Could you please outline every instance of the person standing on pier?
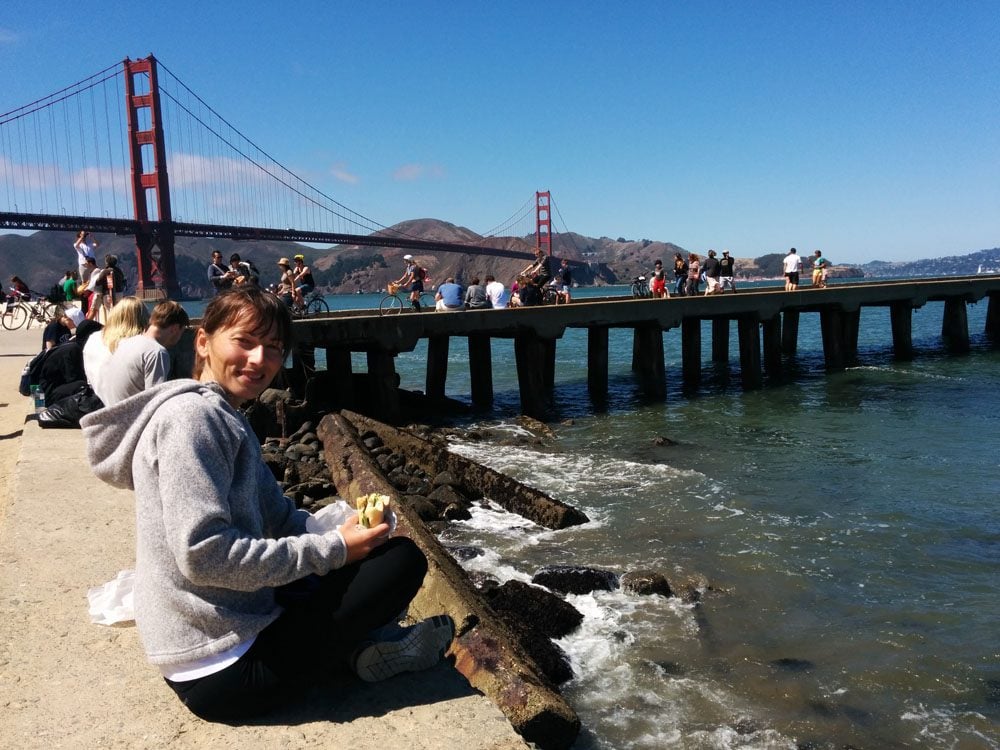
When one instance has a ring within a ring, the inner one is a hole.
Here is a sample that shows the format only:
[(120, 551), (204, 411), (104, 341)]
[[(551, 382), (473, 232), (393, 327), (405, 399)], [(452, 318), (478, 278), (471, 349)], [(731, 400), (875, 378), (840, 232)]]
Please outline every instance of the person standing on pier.
[(690, 252), (687, 263), (687, 279), (685, 293), (686, 296), (697, 296), (699, 290), (700, 270), (700, 260), (698, 255)]
[(785, 291), (793, 291), (797, 289), (799, 281), (799, 277), (801, 269), (801, 259), (797, 254), (797, 250), (793, 246), (783, 260), (783, 268), (785, 279)]
[(559, 278), (559, 286), (558, 295), (562, 303), (569, 303), (571, 299), (572, 275), (568, 259), (564, 258), (561, 261), (560, 268), (558, 272)]
[(261, 716), (315, 686), (338, 679), (339, 665), (346, 665), (366, 682), (435, 666), (452, 640), (455, 625), (447, 616), (435, 616), (405, 628), (396, 621), (420, 589), (428, 564), (418, 546), (406, 536), (390, 537), (387, 522), (364, 529), (353, 512), (338, 529), (310, 532), (309, 515), (284, 494), (262, 457), (260, 443), (240, 408), (270, 386), (292, 344), (292, 314), (278, 298), (252, 286), (219, 294), (208, 303), (195, 336), (195, 378), (167, 381), (81, 419), (89, 463), (100, 480), (134, 492), (136, 521), (135, 618), (144, 653), (190, 712), (210, 721), (244, 721)]
[(74, 245), (74, 248), (77, 254), (78, 266), (78, 272), (82, 281), (86, 281), (85, 275), (86, 263), (87, 258), (95, 258), (94, 253), (94, 249), (97, 245), (95, 240), (93, 247), (87, 242), (91, 236), (89, 232), (82, 230), (78, 232)]
[(714, 249), (708, 250), (708, 256), (704, 264), (703, 268), (706, 281), (706, 287), (705, 294), (706, 296), (718, 293), (721, 289), (719, 280), (720, 276), (720, 265)]
[(822, 255), (821, 250), (815, 250), (812, 262), (812, 285), (816, 288), (824, 288), (826, 285), (826, 269), (830, 264)]
[(675, 293), (679, 296), (685, 296), (688, 270), (688, 265), (681, 253), (675, 253), (674, 262)]
[(728, 250), (723, 250), (722, 257), (719, 261), (720, 267), (719, 271), (720, 293), (724, 293), (727, 287), (732, 289), (733, 293), (736, 293), (736, 287), (734, 277), (734, 262)]
[(207, 270), (207, 277), (214, 290), (214, 294), (218, 294), (232, 287), (236, 274), (227, 267), (224, 262), (222, 253), (216, 250), (212, 252), (212, 258)]
[(653, 297), (660, 299), (669, 297), (669, 293), (666, 287), (666, 274), (661, 260), (656, 260), (651, 275), (651, 292)]

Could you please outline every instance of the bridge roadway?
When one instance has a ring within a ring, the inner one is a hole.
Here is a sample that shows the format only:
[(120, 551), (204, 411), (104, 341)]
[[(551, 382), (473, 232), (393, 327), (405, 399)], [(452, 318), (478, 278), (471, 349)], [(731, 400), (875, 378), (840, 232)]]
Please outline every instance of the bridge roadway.
[(740, 373), (743, 388), (749, 390), (763, 386), (763, 373), (780, 374), (782, 354), (796, 353), (799, 317), (802, 312), (819, 312), (826, 368), (836, 370), (856, 363), (861, 308), (889, 307), (894, 357), (905, 360), (913, 356), (911, 332), (912, 311), (931, 301), (943, 301), (942, 342), (946, 350), (959, 354), (970, 349), (966, 305), (989, 297), (985, 332), (1000, 343), (1000, 276), (981, 275), (873, 283), (839, 284), (822, 289), (806, 286), (789, 293), (778, 287), (707, 297), (675, 297), (665, 300), (614, 297), (592, 298), (557, 306), (441, 313), (425, 312), (380, 316), (377, 311), (357, 310), (333, 313), (323, 318), (295, 322), (298, 343), (326, 349), (329, 387), (347, 404), (354, 400), (351, 352), (366, 352), (371, 394), (385, 420), (394, 421), (400, 414), (394, 356), (413, 350), (421, 339), (428, 339), (426, 395), (444, 397), (450, 338), (467, 338), (473, 406), (488, 410), (493, 401), (491, 338), (513, 338), (522, 413), (545, 418), (554, 381), (556, 343), (568, 328), (588, 329), (588, 385), (592, 399), (600, 404), (607, 396), (609, 330), (633, 330), (633, 368), (644, 392), (652, 398), (666, 398), (663, 331), (681, 327), (682, 375), (685, 386), (695, 388), (699, 383), (702, 364), (701, 321), (712, 320), (712, 362), (729, 362), (730, 321), (738, 325)]

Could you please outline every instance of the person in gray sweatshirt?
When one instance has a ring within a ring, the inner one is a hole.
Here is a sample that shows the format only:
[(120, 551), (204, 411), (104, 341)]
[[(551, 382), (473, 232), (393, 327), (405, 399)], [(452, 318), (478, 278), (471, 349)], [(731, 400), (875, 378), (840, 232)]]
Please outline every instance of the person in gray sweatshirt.
[(431, 666), (441, 658), (455, 631), (451, 619), (440, 615), (402, 629), (396, 622), (422, 584), (428, 562), (414, 543), (405, 537), (389, 538), (387, 523), (362, 529), (355, 516), (330, 533), (309, 533), (305, 525), (309, 515), (284, 496), (262, 457), (258, 439), (238, 407), (260, 395), (279, 371), (292, 342), (289, 309), (277, 298), (251, 286), (221, 293), (208, 304), (195, 337), (195, 378), (167, 381), (91, 414), (81, 421), (90, 464), (100, 480), (135, 492), (136, 538), (135, 617), (145, 654), (191, 711), (206, 719), (231, 721), (258, 716), (317, 681), (331, 679), (345, 660), (363, 680), (373, 681)]

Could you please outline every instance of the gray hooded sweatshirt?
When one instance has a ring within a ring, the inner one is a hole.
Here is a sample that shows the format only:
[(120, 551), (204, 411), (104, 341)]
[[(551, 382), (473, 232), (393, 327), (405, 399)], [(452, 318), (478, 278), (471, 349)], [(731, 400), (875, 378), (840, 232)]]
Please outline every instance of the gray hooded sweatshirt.
[(259, 442), (244, 417), (228, 403), (219, 385), (174, 379), (83, 417), (81, 421), (91, 468), (100, 479), (116, 487), (134, 490), (136, 519), (135, 615), (140, 637), (151, 664), (178, 665), (218, 654), (252, 639), (279, 616), (281, 609), (275, 602), (274, 588), (314, 573), (324, 574), (345, 564), (347, 551), (340, 533), (319, 535), (305, 532), (306, 511), (298, 510), (282, 492), (262, 459)]

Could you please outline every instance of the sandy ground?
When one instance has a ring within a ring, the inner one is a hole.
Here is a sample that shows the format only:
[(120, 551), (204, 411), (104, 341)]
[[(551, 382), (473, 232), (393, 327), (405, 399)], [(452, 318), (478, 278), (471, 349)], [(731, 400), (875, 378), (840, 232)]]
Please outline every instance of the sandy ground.
[[(79, 430), (42, 430), (32, 416), (29, 400), (16, 392), (20, 371), (40, 345), (41, 330), (0, 332), (0, 748), (300, 748), (326, 746), (363, 750), (379, 748), (512, 750), (526, 747), (494, 704), (478, 693), (448, 664), (374, 685), (352, 680), (335, 687), (317, 688), (295, 706), (256, 724), (236, 727), (205, 722), (187, 712), (144, 659), (134, 626), (108, 627), (93, 624), (88, 616), (86, 592), (132, 566), (134, 551), (131, 493), (112, 489), (94, 479), (87, 464)], [(321, 638), (323, 633), (309, 633), (307, 639)]]

